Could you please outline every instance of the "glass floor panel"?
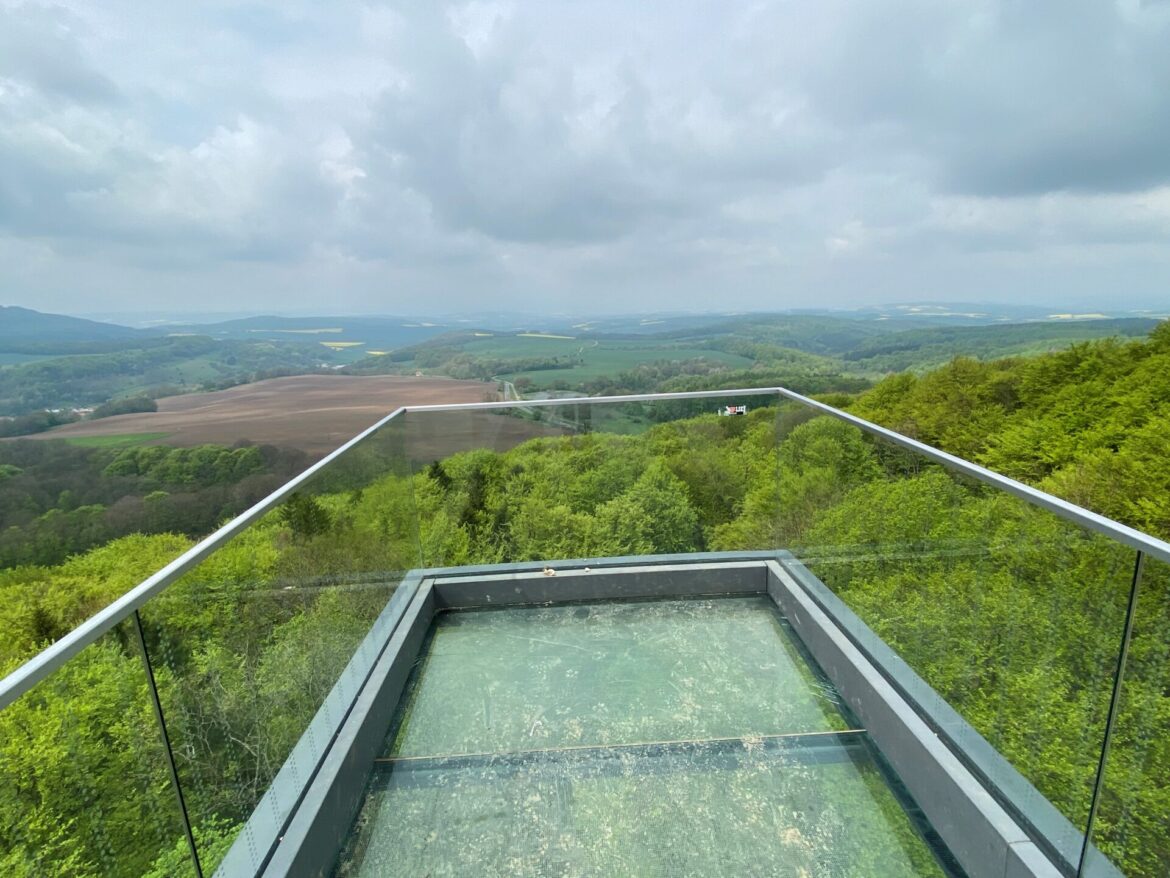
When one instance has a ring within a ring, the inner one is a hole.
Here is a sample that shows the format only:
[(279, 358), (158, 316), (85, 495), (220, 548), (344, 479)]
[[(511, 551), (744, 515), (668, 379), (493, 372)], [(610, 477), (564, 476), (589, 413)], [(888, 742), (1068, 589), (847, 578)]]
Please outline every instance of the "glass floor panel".
[(948, 876), (878, 768), (863, 730), (851, 730), (832, 689), (810, 667), (790, 630), (768, 598), (755, 596), (480, 610), (439, 614), (398, 713), (337, 875), (346, 876), (524, 875), (529, 876), (643, 875), (648, 876)]

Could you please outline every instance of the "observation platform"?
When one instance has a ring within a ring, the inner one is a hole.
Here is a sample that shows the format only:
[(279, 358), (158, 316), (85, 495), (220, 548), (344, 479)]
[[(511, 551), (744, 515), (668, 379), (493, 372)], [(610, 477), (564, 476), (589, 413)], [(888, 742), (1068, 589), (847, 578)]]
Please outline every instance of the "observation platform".
[(279, 837), (263, 802), (220, 868), (225, 875), (671, 875), (1014, 876), (1058, 874), (1024, 831), (943, 743), (931, 721), (897, 691), (923, 685), (862, 650), (865, 626), (843, 606), (822, 606), (829, 591), (787, 552), (605, 559), (411, 572), (385, 609), (344, 676), (365, 678), (349, 695), (339, 723), (320, 713), (304, 739), (332, 739), (315, 776), (279, 797), (299, 799)]
[[(23, 876), (88, 875), (250, 878), (478, 875), (1119, 878), (1164, 878), (1170, 871), (1163, 791), (1170, 665), (1170, 543), (781, 387), (688, 393), (410, 407), (393, 412), (0, 679), (1, 861)], [(41, 752), (57, 753), (69, 776), (40, 770)], [(746, 406), (744, 417), (717, 418), (728, 406)]]

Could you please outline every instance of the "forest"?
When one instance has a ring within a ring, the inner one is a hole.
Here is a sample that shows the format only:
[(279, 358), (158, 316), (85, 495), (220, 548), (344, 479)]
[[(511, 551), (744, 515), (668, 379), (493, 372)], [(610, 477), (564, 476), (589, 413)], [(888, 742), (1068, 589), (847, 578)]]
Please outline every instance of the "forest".
[[(1133, 551), (792, 403), (726, 418), (674, 409), (670, 418), (645, 416), (638, 435), (607, 434), (594, 416), (589, 433), (532, 439), (506, 451), (471, 449), (440, 460), (408, 459), (393, 421), (157, 598), (142, 611), (145, 636), (206, 872), (213, 870), (405, 570), (412, 567), (705, 550), (788, 548), (827, 584), (1076, 826), (1083, 827), (1096, 770), (1134, 561)], [(899, 374), (835, 404), (1166, 539), (1170, 532), (1170, 324), (1161, 324), (1147, 339), (1091, 341), (1043, 356), (983, 361), (962, 357), (923, 375)], [(169, 875), (182, 873), (184, 849), (133, 636), (121, 626), (0, 714), (0, 867), (9, 875)], [(1146, 566), (1113, 751), (1097, 822), (1096, 843), (1126, 875), (1147, 878), (1170, 874), (1170, 826), (1170, 569), (1152, 562)], [(0, 674), (12, 668), (191, 545), (188, 535), (127, 535), (58, 563), (24, 564), (0, 572)], [(137, 479), (141, 485), (211, 484), (220, 466), (254, 474), (252, 449), (215, 456), (208, 468), (143, 447), (101, 459), (103, 478)], [(12, 462), (10, 480), (37, 464)]]
[(856, 392), (893, 371), (923, 372), (939, 367), (957, 356), (975, 356), (983, 360), (1038, 354), (1062, 349), (1074, 343), (1106, 337), (1137, 338), (1151, 332), (1157, 321), (1146, 318), (1103, 319), (1067, 322), (1047, 321), (985, 325), (923, 325), (906, 318), (861, 319), (833, 316), (762, 314), (736, 318), (651, 321), (663, 325), (659, 332), (632, 332), (637, 324), (600, 329), (586, 323), (548, 333), (484, 330), (447, 332), (417, 344), (358, 360), (344, 370), (354, 374), (442, 374), (458, 378), (502, 378), (532, 390), (573, 390), (593, 395), (780, 384), (791, 387), (804, 383), (813, 393), (829, 389)]
[(120, 449), (79, 447), (67, 443), (24, 440), (0, 443), (0, 569), (29, 565), (50, 565), (121, 536), (136, 533), (175, 533), (195, 537), (213, 531), (218, 523), (243, 511), (305, 468), (309, 457), (301, 451), (264, 445), (229, 448), (213, 445), (179, 448), (149, 446)]

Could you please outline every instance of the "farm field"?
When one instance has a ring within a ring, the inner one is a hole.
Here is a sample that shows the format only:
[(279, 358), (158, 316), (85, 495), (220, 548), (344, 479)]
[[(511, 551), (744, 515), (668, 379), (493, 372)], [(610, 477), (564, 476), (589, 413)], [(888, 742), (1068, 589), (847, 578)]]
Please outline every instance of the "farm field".
[(510, 410), (496, 411), (461, 411), (434, 413), (410, 413), (406, 417), (402, 434), (412, 467), (416, 470), (434, 461), (443, 459), (459, 452), (475, 449), (480, 449), (503, 453), (530, 439), (565, 435), (576, 431), (573, 424), (533, 420)]
[(430, 377), (310, 375), (272, 379), (213, 392), (159, 398), (158, 411), (124, 415), (68, 425), (30, 438), (82, 439), (151, 433), (162, 435), (149, 443), (186, 446), (210, 443), (229, 445), (241, 440), (299, 448), (315, 455), (330, 451), (401, 405), (411, 405), (483, 401), (486, 396), (495, 396), (493, 384)]
[(138, 433), (115, 434), (96, 436), (78, 436), (65, 440), (76, 447), (94, 448), (123, 448), (146, 444), (167, 438), (169, 434), (160, 432)]

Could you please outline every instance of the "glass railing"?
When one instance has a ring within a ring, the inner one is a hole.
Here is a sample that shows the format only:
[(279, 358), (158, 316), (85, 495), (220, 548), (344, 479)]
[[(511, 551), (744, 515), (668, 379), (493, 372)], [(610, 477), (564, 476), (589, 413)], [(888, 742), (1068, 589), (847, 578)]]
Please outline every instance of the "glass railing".
[(1160, 876), (1170, 873), (1165, 817), (1170, 806), (1170, 545), (797, 395), (772, 389), (402, 408), (225, 527), (60, 641), (0, 681), (0, 861), (7, 875), (167, 875), (259, 872), (288, 820), (377, 656), (371, 633), (410, 569), (710, 551), (788, 550), (826, 607), (844, 607), (862, 621), (850, 634), (967, 766), (1066, 874)]

